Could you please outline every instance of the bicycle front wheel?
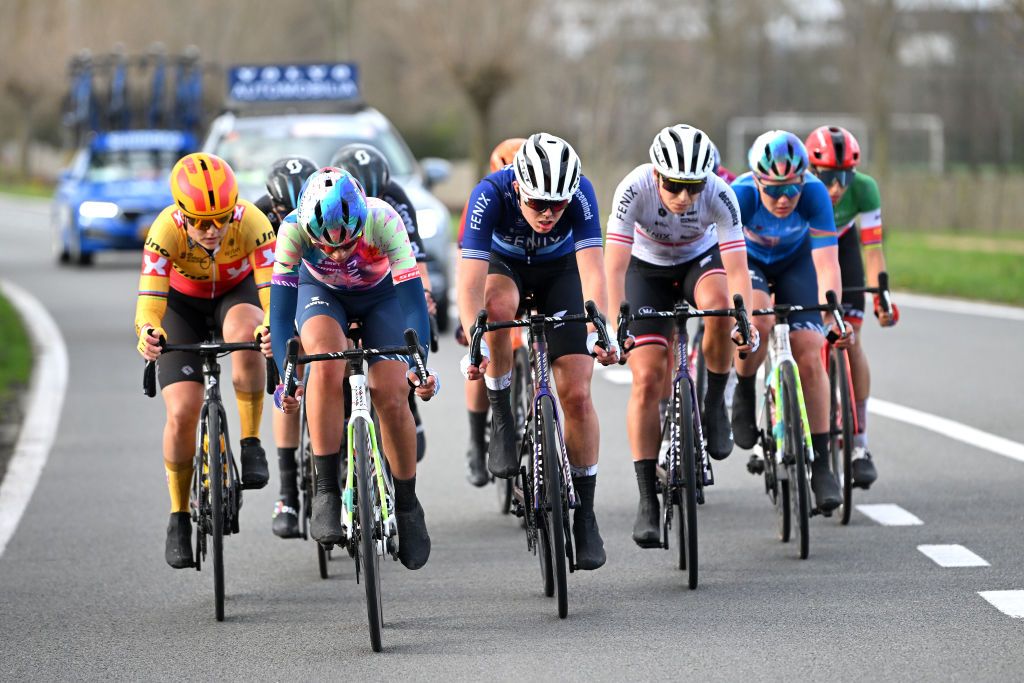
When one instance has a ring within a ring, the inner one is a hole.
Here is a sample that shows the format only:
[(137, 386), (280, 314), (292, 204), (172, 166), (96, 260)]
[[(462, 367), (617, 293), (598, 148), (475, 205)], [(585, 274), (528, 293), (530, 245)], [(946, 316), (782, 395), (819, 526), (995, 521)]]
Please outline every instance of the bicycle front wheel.
[(551, 544), (559, 617), (565, 619), (568, 613), (566, 545), (565, 526), (567, 510), (563, 509), (564, 490), (559, 439), (556, 433), (557, 424), (554, 418), (554, 407), (550, 398), (544, 396), (541, 400), (541, 417), (543, 472), (543, 483), (547, 512), (544, 518)]
[(790, 496), (796, 532), (798, 537), (800, 559), (806, 559), (809, 554), (809, 533), (810, 495), (807, 471), (806, 445), (794, 366), (786, 362), (781, 369), (781, 382), (784, 404), (785, 436), (785, 463), (789, 472)]
[(840, 485), (842, 493), (842, 509), (838, 521), (843, 525), (848, 525), (851, 517), (852, 503), (852, 467), (854, 428), (853, 403), (847, 351), (832, 346), (829, 353), (830, 417), (830, 453), (832, 470)]
[(365, 591), (368, 622), (372, 650), (379, 653), (382, 649), (381, 629), (382, 625), (382, 609), (380, 588), (379, 557), (377, 550), (377, 537), (383, 538), (379, 517), (380, 502), (370, 463), (372, 450), (366, 425), (363, 420), (357, 420), (353, 429), (353, 436), (355, 452), (357, 509), (361, 567)]
[(225, 520), (224, 491), (224, 469), (223, 460), (225, 455), (221, 450), (221, 433), (220, 414), (217, 406), (211, 405), (207, 413), (208, 453), (208, 478), (210, 483), (212, 528), (212, 545), (216, 620), (224, 621), (224, 578), (223, 543)]
[(697, 454), (694, 423), (697, 418), (694, 408), (688, 379), (685, 379), (675, 386), (678, 410), (675, 416), (677, 424), (679, 463), (679, 480), (682, 486), (681, 494), (678, 500), (679, 508), (678, 537), (680, 568), (688, 571), (688, 585), (691, 590), (697, 587), (698, 577), (697, 480), (698, 475), (696, 465)]

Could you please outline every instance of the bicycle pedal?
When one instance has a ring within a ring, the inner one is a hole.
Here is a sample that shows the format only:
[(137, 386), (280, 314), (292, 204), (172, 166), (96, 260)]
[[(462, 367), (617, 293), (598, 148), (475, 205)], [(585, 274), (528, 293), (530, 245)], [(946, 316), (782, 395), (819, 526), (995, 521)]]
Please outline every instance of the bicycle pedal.
[(867, 484), (852, 482), (851, 486), (858, 489), (869, 490), (872, 484)]
[(696, 499), (698, 504), (703, 505), (705, 502), (705, 498), (703, 492), (703, 490), (698, 488), (696, 492)]

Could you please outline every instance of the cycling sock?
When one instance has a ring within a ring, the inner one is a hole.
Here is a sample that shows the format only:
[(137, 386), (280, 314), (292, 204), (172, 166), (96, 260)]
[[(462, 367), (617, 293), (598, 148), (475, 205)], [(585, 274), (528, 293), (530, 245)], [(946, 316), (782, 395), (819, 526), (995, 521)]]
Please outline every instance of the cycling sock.
[(194, 469), (193, 462), (189, 460), (185, 462), (176, 463), (165, 460), (166, 479), (170, 496), (172, 513), (189, 512), (189, 503), (192, 478)]
[(493, 377), (485, 375), (484, 380), (486, 388), (496, 391), (498, 391), (509, 388), (511, 385), (512, 370), (499, 377)]
[(295, 501), (298, 496), (297, 479), (296, 448), (278, 448), (279, 471), (281, 480), (280, 489), (280, 493), (281, 497), (290, 501)]
[(472, 410), (468, 411), (470, 428), (470, 437), (471, 443), (478, 445), (482, 448), (485, 443), (485, 438), (488, 414), (488, 411), (477, 412)]
[[(757, 378), (756, 373), (748, 377), (742, 376), (737, 373), (737, 384), (736, 388), (737, 392), (741, 392), (744, 398), (753, 399), (756, 392), (756, 382)], [(710, 377), (712, 373), (709, 370), (709, 392), (710, 390)]]
[(815, 465), (819, 462), (825, 463), (827, 468), (828, 456), (830, 449), (830, 437), (828, 433), (812, 434), (811, 437), (812, 445), (815, 455)]
[(596, 476), (598, 469), (598, 464), (587, 466), (582, 466), (570, 465), (571, 476), (574, 478), (581, 477), (587, 477)]
[(240, 418), (240, 435), (242, 439), (249, 438), (258, 438), (264, 400), (262, 391), (251, 392), (235, 391)]
[(397, 512), (408, 512), (415, 509), (417, 501), (415, 490), (416, 477), (415, 474), (412, 478), (405, 480), (394, 478), (395, 502)]
[(338, 478), (338, 474), (341, 455), (338, 453), (323, 455), (314, 455), (314, 459), (316, 472), (316, 493), (329, 493), (340, 494), (340, 488)]
[(707, 387), (705, 399), (705, 406), (711, 406), (716, 405), (723, 400), (726, 387), (729, 377), (729, 373), (718, 373), (707, 370)]
[(581, 514), (593, 514), (596, 485), (596, 474), (587, 476), (573, 476), (573, 486), (577, 495), (579, 505), (576, 509), (575, 517)]
[(656, 459), (634, 461), (634, 469), (641, 498), (654, 498), (656, 494)]
[(855, 447), (867, 448), (867, 433), (866, 429), (867, 423), (867, 400), (856, 401), (857, 424), (859, 431), (854, 436), (854, 443)]

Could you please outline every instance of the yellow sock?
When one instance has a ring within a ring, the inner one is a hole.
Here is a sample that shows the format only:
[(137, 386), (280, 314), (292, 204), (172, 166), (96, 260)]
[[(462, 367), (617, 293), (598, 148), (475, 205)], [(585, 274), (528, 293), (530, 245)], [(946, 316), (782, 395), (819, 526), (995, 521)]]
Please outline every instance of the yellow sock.
[(240, 418), (241, 434), (242, 439), (259, 436), (259, 428), (263, 407), (264, 395), (262, 391), (253, 392), (235, 391)]
[(191, 460), (181, 463), (173, 463), (165, 460), (166, 477), (171, 501), (171, 512), (189, 512), (190, 491), (194, 467)]

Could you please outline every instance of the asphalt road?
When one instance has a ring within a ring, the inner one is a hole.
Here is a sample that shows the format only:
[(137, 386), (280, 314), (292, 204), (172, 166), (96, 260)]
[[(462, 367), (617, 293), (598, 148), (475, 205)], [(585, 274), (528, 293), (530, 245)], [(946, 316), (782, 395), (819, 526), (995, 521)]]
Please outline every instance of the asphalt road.
[[(227, 621), (214, 621), (211, 572), (173, 571), (162, 560), (168, 502), (160, 451), (163, 404), (143, 397), (132, 328), (138, 256), (104, 255), (92, 269), (57, 268), (50, 256), (46, 204), (0, 200), (0, 274), (38, 296), (61, 327), (70, 355), (69, 387), (56, 442), (30, 505), (0, 561), (0, 679), (285, 679), (398, 677), (412, 679), (595, 679), (778, 680), (798, 675), (810, 680), (1019, 680), (1024, 670), (1024, 620), (1010, 618), (980, 597), (978, 591), (1024, 589), (1024, 505), (1021, 494), (1024, 464), (903, 423), (872, 415), (870, 437), (881, 479), (869, 492), (857, 492), (857, 503), (896, 503), (925, 522), (919, 526), (884, 527), (857, 511), (847, 529), (832, 520), (812, 519), (810, 560), (775, 540), (775, 520), (760, 479), (746, 474), (742, 451), (716, 467), (717, 482), (700, 512), (702, 584), (690, 592), (669, 551), (639, 550), (629, 538), (637, 497), (623, 423), (628, 388), (596, 377), (593, 391), (603, 427), (597, 508), (609, 558), (604, 569), (570, 575), (570, 616), (559, 621), (554, 600), (543, 597), (538, 567), (515, 520), (498, 515), (493, 488), (473, 489), (464, 480), (463, 452), (467, 437), (458, 364), (462, 349), (447, 341), (432, 364), (443, 372), (444, 393), (423, 408), (429, 448), (417, 483), (433, 540), (431, 562), (417, 573), (389, 563), (384, 570), (385, 655), (369, 650), (362, 592), (348, 557), (332, 561), (330, 580), (318, 579), (313, 543), (275, 538), (269, 529), (277, 475), (266, 490), (245, 493), (241, 534), (226, 540)], [(884, 331), (867, 324), (864, 338), (874, 360), (874, 395), (1024, 442), (1020, 403), (1024, 366), (1008, 352), (1024, 330), (1024, 323), (907, 309), (898, 328)], [(943, 569), (917, 549), (921, 544), (963, 544), (991, 566)], [(263, 425), (264, 443), (272, 445), (268, 403)]]

